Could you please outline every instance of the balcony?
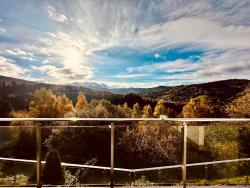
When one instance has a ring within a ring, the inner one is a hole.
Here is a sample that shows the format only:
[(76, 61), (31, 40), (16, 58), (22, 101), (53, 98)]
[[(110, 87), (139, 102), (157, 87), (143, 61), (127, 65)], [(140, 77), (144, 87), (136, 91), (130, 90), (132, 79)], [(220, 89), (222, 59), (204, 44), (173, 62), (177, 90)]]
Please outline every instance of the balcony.
[[(223, 118), (197, 119), (169, 118), (162, 116), (158, 118), (87, 118), (0, 118), (2, 125), (0, 129), (0, 186), (28, 186), (32, 187), (61, 186), (88, 186), (109, 187), (124, 186), (165, 186), (188, 187), (200, 185), (220, 186), (234, 185), (249, 186), (250, 164), (249, 143), (246, 142), (246, 133), (250, 131), (250, 119), (231, 119)], [(46, 154), (50, 148), (56, 148), (60, 155), (65, 180), (64, 184), (48, 184), (43, 181)]]

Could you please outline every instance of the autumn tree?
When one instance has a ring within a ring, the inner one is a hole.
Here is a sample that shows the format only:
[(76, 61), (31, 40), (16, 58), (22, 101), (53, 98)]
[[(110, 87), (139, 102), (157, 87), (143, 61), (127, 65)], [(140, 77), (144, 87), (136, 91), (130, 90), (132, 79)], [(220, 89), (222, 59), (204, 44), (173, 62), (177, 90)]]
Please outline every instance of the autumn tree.
[[(180, 134), (171, 126), (164, 126), (166, 122), (139, 122), (138, 126), (131, 128), (127, 128), (125, 132), (122, 132), (122, 136), (118, 144), (119, 150), (120, 151), (118, 156), (123, 160), (127, 160), (126, 166), (128, 166), (131, 168), (138, 168), (142, 166), (148, 166), (149, 163), (154, 166), (166, 164), (170, 165), (171, 164), (178, 164), (181, 160), (180, 155), (181, 157), (181, 145), (180, 140), (181, 142)], [(174, 127), (175, 123), (171, 122)]]
[(174, 118), (178, 115), (177, 114), (172, 108), (167, 108), (166, 111), (166, 115), (170, 118)]
[(57, 96), (55, 101), (54, 102), (53, 107), (55, 111), (55, 116), (59, 117), (63, 117), (66, 114), (72, 111), (74, 108), (72, 104), (72, 101), (65, 95), (61, 96)]
[(55, 113), (54, 110), (53, 105), (56, 99), (56, 95), (53, 94), (51, 90), (46, 90), (45, 88), (41, 88), (41, 89), (36, 90), (31, 101), (29, 105), (29, 111), (32, 117), (43, 117), (41, 118), (50, 117), (55, 117)]
[(78, 110), (87, 110), (88, 106), (88, 102), (85, 96), (82, 92), (80, 92), (77, 98), (77, 102), (75, 106), (75, 109)]
[(47, 90), (44, 88), (42, 88), (35, 91), (33, 98), (30, 103), (29, 106), (29, 112), (32, 118), (33, 117), (43, 117), (41, 118), (50, 117), (63, 117), (66, 113), (70, 112), (73, 108), (72, 102), (70, 101), (66, 95), (60, 96), (55, 96), (51, 90)]
[(152, 109), (150, 105), (147, 105), (143, 107), (142, 113), (142, 117), (145, 118), (149, 118), (153, 116), (153, 114)]
[(124, 116), (124, 117), (128, 118), (131, 117), (132, 110), (133, 109), (129, 108), (127, 103), (125, 103), (121, 106), (118, 106), (119, 108), (122, 112)]
[(204, 95), (194, 98), (190, 99), (188, 103), (183, 107), (183, 109), (182, 113), (184, 118), (205, 118), (214, 117), (215, 113), (216, 115), (216, 110), (214, 106), (213, 101), (209, 96)]
[(227, 106), (226, 111), (230, 117), (243, 118), (250, 118), (250, 86), (246, 88), (244, 92), (235, 99)]
[(134, 104), (131, 115), (133, 119), (134, 118), (140, 118), (141, 116), (141, 112), (140, 107), (138, 103)]
[[(230, 117), (239, 118), (250, 118), (250, 86), (248, 86), (245, 90), (244, 92), (243, 92), (236, 98), (226, 107), (226, 111), (227, 113)], [(238, 130), (239, 132), (239, 136), (238, 140), (240, 147), (240, 153), (243, 157), (246, 156), (250, 156), (250, 149), (249, 151), (250, 145), (250, 126), (249, 122), (238, 122), (243, 126), (239, 126)]]
[(161, 115), (166, 115), (166, 112), (165, 103), (163, 99), (160, 99), (157, 103), (154, 109), (154, 114), (152, 114), (156, 117), (159, 117)]
[(96, 116), (94, 117), (101, 118), (107, 118), (111, 116), (109, 115), (111, 115), (106, 107), (101, 103), (100, 103), (96, 106), (95, 111)]

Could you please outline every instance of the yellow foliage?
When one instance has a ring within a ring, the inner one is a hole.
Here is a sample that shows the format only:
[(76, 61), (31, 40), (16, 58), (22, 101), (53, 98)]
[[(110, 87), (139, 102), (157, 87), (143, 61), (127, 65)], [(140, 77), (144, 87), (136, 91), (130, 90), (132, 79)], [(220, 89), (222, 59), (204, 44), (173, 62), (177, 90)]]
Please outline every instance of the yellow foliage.
[(82, 92), (80, 92), (77, 98), (77, 102), (75, 106), (76, 110), (87, 110), (88, 108), (88, 103), (85, 96)]

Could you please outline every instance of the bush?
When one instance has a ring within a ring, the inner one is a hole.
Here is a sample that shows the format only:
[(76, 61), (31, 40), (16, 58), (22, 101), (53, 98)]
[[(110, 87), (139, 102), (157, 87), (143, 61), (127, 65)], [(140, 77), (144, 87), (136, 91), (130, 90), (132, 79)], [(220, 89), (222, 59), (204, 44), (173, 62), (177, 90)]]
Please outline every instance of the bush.
[(64, 175), (64, 171), (61, 165), (61, 161), (60, 156), (57, 150), (52, 149), (47, 153), (46, 158), (46, 163), (43, 172), (42, 179), (44, 184), (59, 185), (64, 185), (65, 181)]

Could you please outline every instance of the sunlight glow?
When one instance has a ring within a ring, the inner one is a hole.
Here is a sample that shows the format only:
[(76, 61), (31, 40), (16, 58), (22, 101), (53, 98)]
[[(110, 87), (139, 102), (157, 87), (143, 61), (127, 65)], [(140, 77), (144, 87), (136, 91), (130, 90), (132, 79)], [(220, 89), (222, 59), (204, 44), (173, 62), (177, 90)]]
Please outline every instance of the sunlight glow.
[(73, 47), (71, 48), (69, 48), (65, 49), (65, 63), (68, 65), (79, 65), (81, 62), (81, 54), (79, 50)]

